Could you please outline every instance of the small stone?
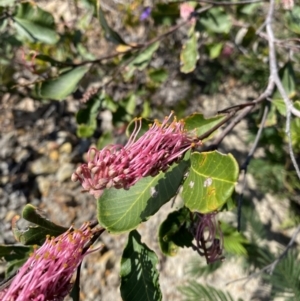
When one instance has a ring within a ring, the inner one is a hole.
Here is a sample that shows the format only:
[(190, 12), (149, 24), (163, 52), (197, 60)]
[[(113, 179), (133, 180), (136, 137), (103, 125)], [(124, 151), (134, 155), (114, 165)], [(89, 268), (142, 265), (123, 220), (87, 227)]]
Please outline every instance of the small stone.
[(62, 153), (70, 154), (72, 151), (72, 147), (71, 143), (67, 142), (66, 142), (62, 144), (59, 149), (59, 152)]
[(45, 197), (49, 195), (49, 191), (51, 186), (51, 184), (48, 178), (43, 176), (40, 176), (36, 177), (36, 180), (38, 188), (41, 194)]
[(5, 221), (7, 222), (11, 222), (11, 221), (16, 214), (17, 216), (17, 212), (13, 210), (9, 210), (11, 211), (8, 211), (5, 217)]
[(22, 161), (23, 160), (27, 160), (25, 159), (29, 157), (29, 155), (30, 155), (28, 150), (23, 148), (19, 148), (21, 149), (18, 151), (16, 151), (15, 161), (18, 163)]
[(59, 169), (58, 170), (56, 174), (56, 179), (60, 182), (64, 182), (66, 180), (70, 180), (71, 178), (71, 176), (75, 169), (74, 165), (70, 163), (63, 163)]
[(58, 169), (58, 164), (55, 162), (46, 157), (43, 157), (36, 160), (31, 164), (31, 168), (30, 169), (33, 174), (39, 175), (44, 174), (48, 174), (55, 173)]
[(49, 158), (53, 161), (58, 161), (59, 157), (59, 152), (56, 150), (52, 150), (49, 155)]
[(5, 175), (6, 176), (1, 176), (0, 179), (0, 184), (5, 185), (9, 182), (9, 176)]
[(49, 151), (56, 150), (58, 147), (58, 143), (54, 141), (49, 141), (46, 146)]
[(29, 112), (34, 112), (35, 109), (34, 100), (28, 97), (23, 98), (16, 106), (16, 110), (17, 109)]
[(60, 131), (57, 133), (57, 137), (56, 142), (58, 145), (61, 145), (65, 143), (69, 135), (69, 133), (65, 131)]
[(13, 191), (9, 196), (9, 202), (7, 208), (11, 210), (15, 210), (19, 208), (21, 208), (27, 203), (26, 198), (24, 194), (21, 190), (16, 190), (18, 191)]

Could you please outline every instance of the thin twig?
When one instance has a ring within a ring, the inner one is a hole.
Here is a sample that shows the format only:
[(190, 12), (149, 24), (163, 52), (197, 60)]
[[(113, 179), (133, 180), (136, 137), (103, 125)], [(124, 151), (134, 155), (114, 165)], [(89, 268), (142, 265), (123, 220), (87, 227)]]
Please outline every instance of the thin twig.
[(290, 157), (297, 174), (297, 175), (300, 180), (300, 170), (298, 165), (293, 151), (291, 137), (290, 128), (291, 116), (292, 114), (300, 118), (300, 111), (295, 108), (292, 103), (287, 94), (279, 77), (278, 72), (275, 47), (275, 42), (274, 33), (272, 27), (272, 21), (274, 10), (275, 0), (270, 0), (270, 5), (268, 13), (266, 20), (266, 31), (268, 36), (269, 52), (269, 63), (270, 73), (271, 77), (275, 84), (285, 104), (286, 110), (286, 134), (288, 139), (289, 151)]
[(267, 87), (263, 93), (256, 99), (252, 102), (252, 103), (256, 104), (251, 106), (248, 106), (243, 109), (238, 116), (236, 116), (222, 132), (219, 136), (215, 138), (212, 144), (212, 145), (217, 146), (221, 143), (226, 136), (242, 119), (252, 111), (255, 106), (255, 105), (257, 104), (263, 101), (271, 95), (273, 91), (275, 85), (273, 81), (269, 80), (268, 86)]
[(245, 189), (246, 185), (246, 179), (247, 169), (250, 162), (256, 149), (264, 127), (267, 117), (269, 110), (269, 106), (265, 106), (262, 118), (260, 125), (260, 127), (255, 138), (255, 140), (250, 151), (249, 152), (245, 161), (241, 166), (240, 171), (243, 172), (243, 176), (241, 193), (239, 195), (238, 201), (238, 205), (237, 224), (238, 222), (237, 228), (238, 232), (240, 232), (241, 224), (241, 213), (242, 209), (243, 193)]

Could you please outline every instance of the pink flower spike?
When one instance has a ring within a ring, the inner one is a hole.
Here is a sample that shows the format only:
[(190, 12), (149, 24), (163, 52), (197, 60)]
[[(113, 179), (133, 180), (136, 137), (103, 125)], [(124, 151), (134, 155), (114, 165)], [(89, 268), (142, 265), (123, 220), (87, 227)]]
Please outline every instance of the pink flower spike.
[(69, 293), (72, 287), (71, 278), (84, 257), (93, 251), (88, 250), (83, 254), (84, 246), (89, 242), (93, 235), (93, 230), (89, 227), (89, 223), (84, 223), (80, 229), (73, 229), (72, 227), (66, 232), (56, 238), (48, 236), (45, 242), (40, 248), (36, 249), (19, 271), (13, 280), (9, 287), (0, 292), (0, 301), (58, 301), (63, 300), (65, 296)]
[(150, 127), (148, 131), (139, 138), (137, 138), (141, 129), (142, 123), (141, 119), (135, 119), (135, 127), (126, 145), (125, 146), (117, 145), (110, 145), (99, 151), (92, 147), (88, 153), (88, 160), (87, 164), (82, 164), (75, 172), (72, 176), (72, 181), (80, 181), (85, 191), (88, 191), (97, 198), (101, 196), (105, 188), (114, 187), (118, 189), (128, 189), (143, 177), (151, 176), (155, 176), (161, 171), (166, 172), (170, 165), (177, 161), (191, 148), (197, 143), (197, 138), (190, 135), (184, 128), (184, 120), (177, 121), (175, 116), (171, 122), (173, 112), (161, 123), (156, 120)]

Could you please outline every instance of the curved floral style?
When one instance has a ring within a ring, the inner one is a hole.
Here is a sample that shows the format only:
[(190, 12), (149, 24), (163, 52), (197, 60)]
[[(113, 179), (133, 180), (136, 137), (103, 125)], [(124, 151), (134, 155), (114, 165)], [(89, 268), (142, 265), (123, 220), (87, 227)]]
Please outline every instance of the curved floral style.
[[(205, 256), (207, 263), (212, 263), (225, 258), (222, 256), (223, 242), (223, 235), (218, 222), (215, 217), (218, 212), (212, 212), (214, 213), (202, 214), (198, 213), (194, 213), (194, 222), (192, 230), (196, 243), (193, 247), (201, 256)], [(217, 235), (219, 236), (217, 239)]]
[(171, 164), (180, 159), (185, 152), (195, 145), (196, 139), (190, 136), (184, 128), (184, 120), (177, 121), (175, 116), (172, 122), (168, 123), (173, 115), (173, 111), (162, 123), (156, 120), (147, 132), (137, 139), (137, 137), (141, 129), (141, 119), (135, 119), (135, 128), (125, 146), (117, 145), (110, 145), (101, 150), (91, 148), (88, 153), (88, 163), (78, 167), (76, 171), (72, 176), (73, 181), (80, 181), (84, 189), (92, 194), (97, 198), (101, 196), (105, 188), (111, 188), (111, 187), (128, 189), (143, 177), (151, 176), (155, 176), (161, 171), (165, 172)]

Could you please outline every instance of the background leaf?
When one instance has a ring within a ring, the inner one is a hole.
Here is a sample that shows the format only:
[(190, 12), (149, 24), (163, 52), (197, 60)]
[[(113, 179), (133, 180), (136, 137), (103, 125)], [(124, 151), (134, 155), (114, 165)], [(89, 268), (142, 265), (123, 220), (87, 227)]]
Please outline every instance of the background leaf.
[(132, 187), (128, 190), (123, 190), (112, 188), (104, 191), (103, 195), (97, 200), (98, 212), (98, 217), (99, 223), (109, 231), (115, 233), (119, 233), (134, 229), (142, 222), (158, 211), (160, 207), (171, 199), (176, 193), (181, 182), (187, 167), (187, 163), (183, 160), (179, 165), (175, 164), (165, 173), (161, 173), (155, 177), (147, 177), (140, 180)]
[(124, 250), (121, 261), (121, 285), (120, 290), (123, 301), (158, 301), (162, 300), (162, 296), (159, 284), (159, 274), (156, 268), (158, 261), (157, 255), (143, 243), (141, 243), (141, 235), (136, 231), (132, 231), (129, 235), (127, 244)]
[(14, 24), (20, 35), (32, 41), (37, 40), (46, 43), (53, 44), (58, 41), (59, 37), (55, 30), (55, 25), (53, 16), (49, 13), (43, 10), (33, 3), (29, 2), (25, 2), (27, 3), (22, 3), (17, 6), (16, 12), (13, 18), (15, 22)]
[(223, 33), (228, 34), (231, 28), (232, 24), (230, 17), (224, 10), (224, 9), (220, 7), (216, 7), (211, 9), (202, 15), (199, 19), (200, 24), (209, 31), (211, 32), (218, 33)]
[(35, 244), (40, 245), (45, 241), (47, 235), (54, 236), (58, 236), (68, 230), (68, 229), (55, 224), (44, 217), (40, 214), (34, 206), (27, 204), (24, 208), (22, 214), (23, 218), (30, 222), (34, 223), (36, 225), (31, 225), (25, 229), (19, 229), (17, 225), (17, 221), (19, 220), (20, 216), (15, 216), (12, 221), (12, 229), (15, 239), (19, 242), (25, 245), (31, 245)]
[(189, 174), (184, 183), (182, 194), (185, 205), (192, 211), (197, 211), (202, 213), (206, 213), (214, 211), (221, 207), (230, 197), (234, 189), (239, 173), (239, 168), (237, 162), (231, 154), (227, 155), (222, 154), (216, 151), (211, 152), (207, 152), (199, 153), (194, 151), (191, 155), (191, 166)]
[(76, 115), (76, 120), (78, 124), (77, 133), (78, 136), (88, 138), (86, 137), (91, 137), (94, 133), (97, 127), (97, 117), (99, 113), (100, 108), (104, 99), (105, 99), (105, 95), (103, 92), (102, 94), (93, 96), (87, 103), (85, 108), (79, 110)]
[(184, 73), (189, 73), (195, 70), (196, 64), (199, 57), (198, 52), (197, 39), (194, 27), (191, 27), (188, 37), (187, 41), (183, 44), (182, 49), (180, 56), (180, 61), (181, 65), (180, 67), (180, 71)]
[(40, 97), (48, 99), (60, 100), (64, 99), (76, 89), (79, 82), (85, 74), (90, 68), (86, 66), (81, 66), (60, 74), (57, 78), (48, 80), (41, 83), (37, 84), (35, 88), (36, 94)]
[(299, 20), (300, 10), (300, 6), (298, 5), (294, 5), (294, 7), (290, 10), (286, 12), (285, 17), (286, 24), (290, 30), (291, 30), (299, 35), (300, 33), (300, 25)]
[(105, 37), (108, 41), (113, 42), (113, 43), (118, 45), (121, 44), (126, 45), (125, 41), (122, 39), (120, 35), (109, 26), (106, 20), (103, 10), (99, 6), (99, 19), (101, 26), (103, 29), (105, 33)]
[(206, 119), (203, 114), (197, 113), (196, 113), (184, 118), (185, 124), (185, 129), (189, 131), (191, 131), (195, 130), (198, 137), (202, 135), (211, 129), (225, 118), (225, 116), (223, 115), (219, 115), (209, 118)]
[[(289, 98), (293, 98), (296, 94), (296, 79), (295, 74), (293, 68), (293, 66), (291, 62), (289, 62), (285, 64), (283, 68), (280, 69), (279, 74), (281, 80), (284, 88)], [(276, 90), (273, 96), (273, 99), (282, 99), (282, 98), (278, 90)]]
[(139, 52), (138, 54), (133, 54), (137, 56), (128, 64), (128, 65), (126, 69), (128, 71), (123, 75), (126, 80), (127, 80), (132, 77), (133, 73), (134, 73), (135, 69), (137, 69), (141, 71), (145, 69), (149, 63), (153, 55), (159, 47), (160, 43), (159, 42), (155, 42), (149, 46), (145, 49)]

